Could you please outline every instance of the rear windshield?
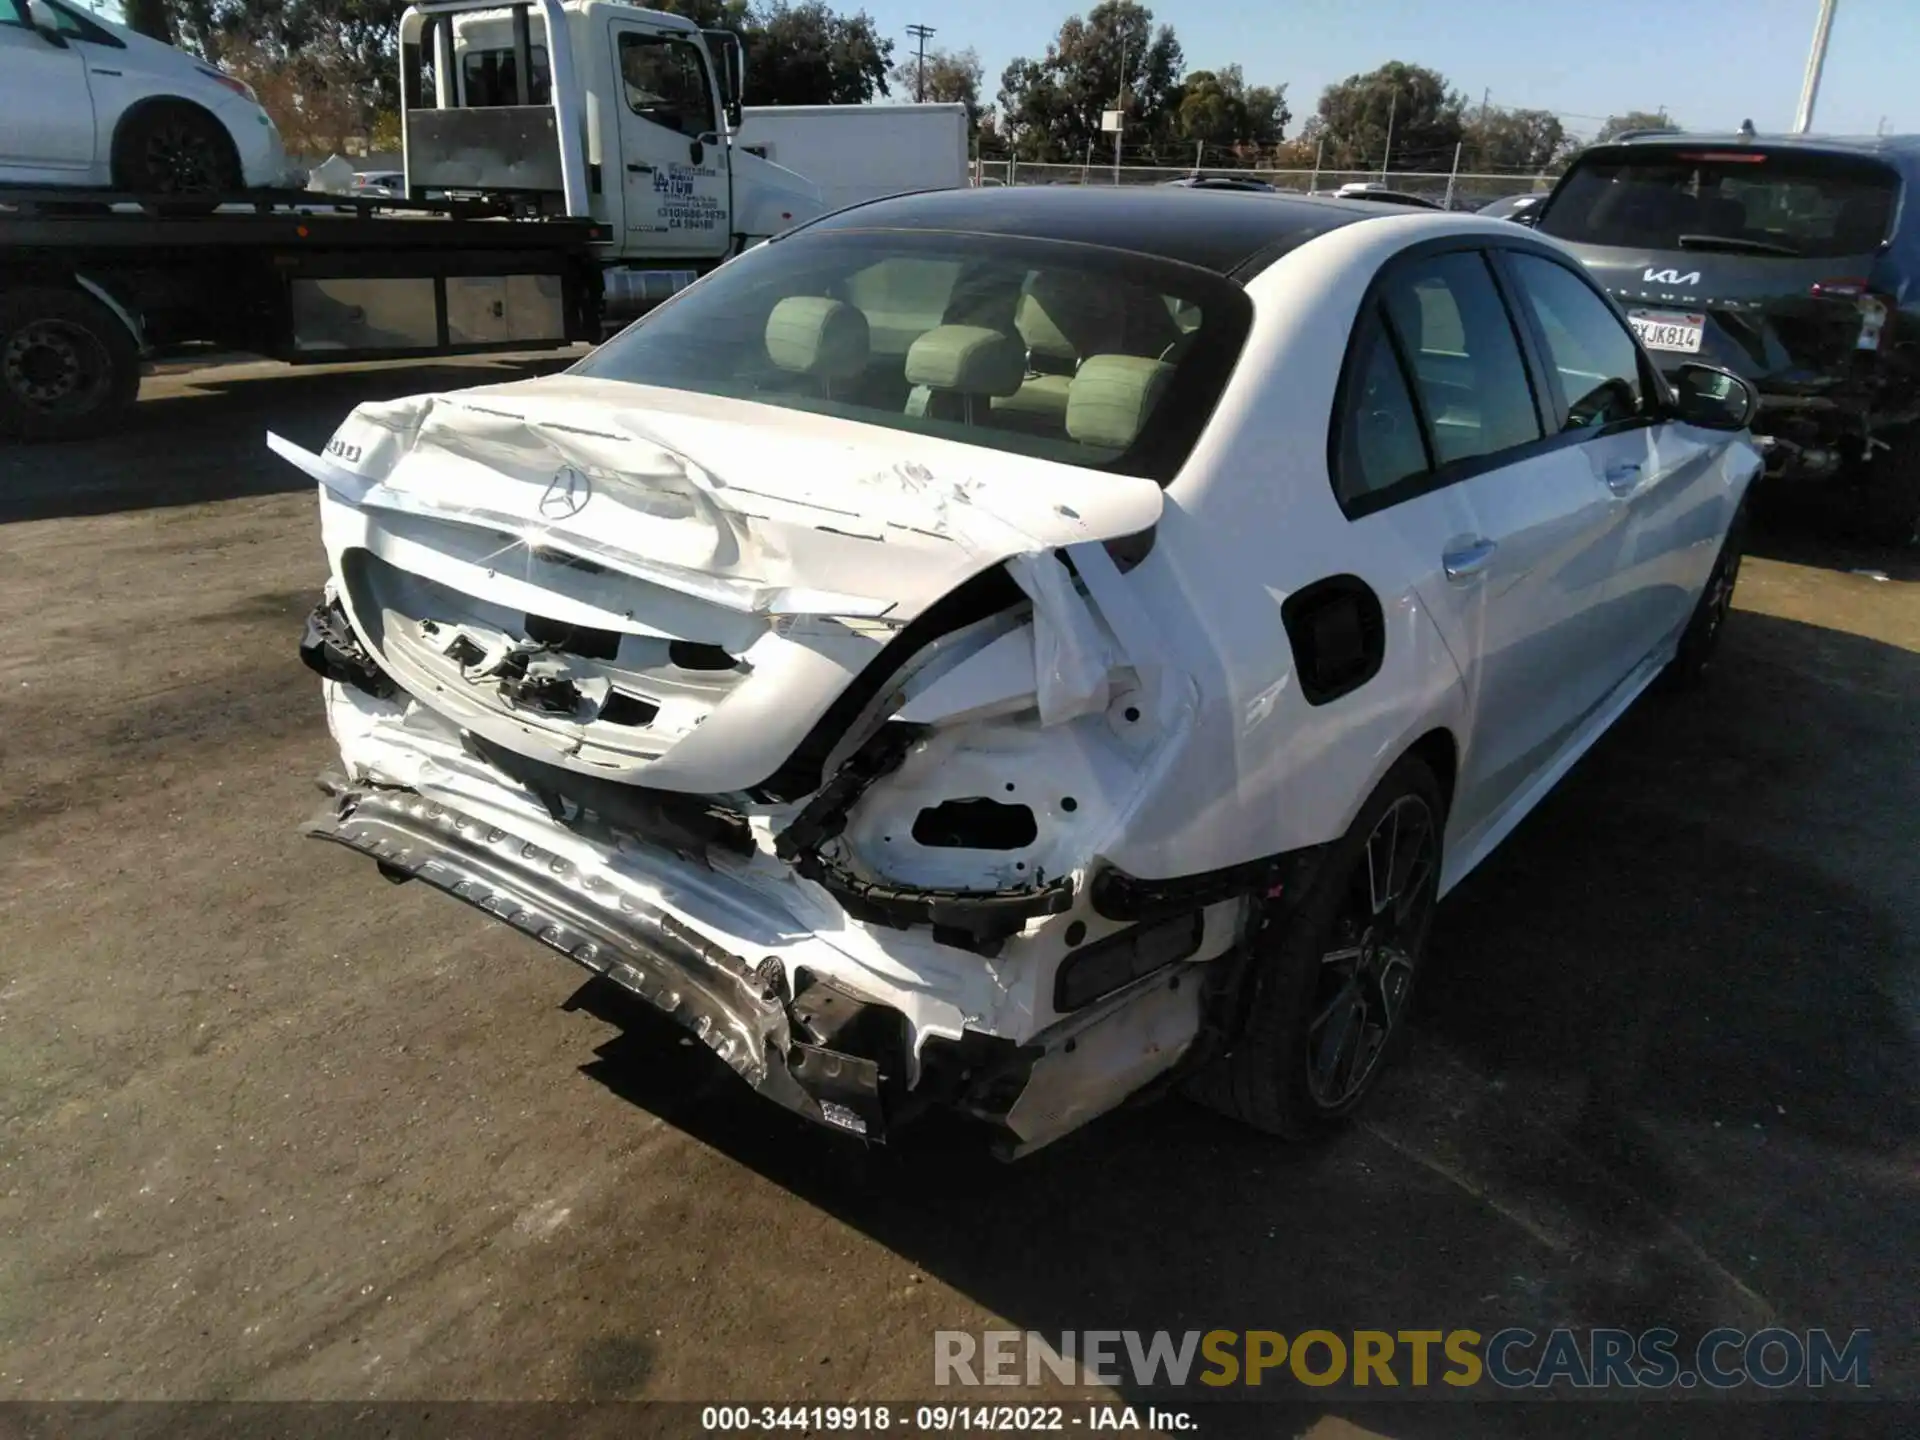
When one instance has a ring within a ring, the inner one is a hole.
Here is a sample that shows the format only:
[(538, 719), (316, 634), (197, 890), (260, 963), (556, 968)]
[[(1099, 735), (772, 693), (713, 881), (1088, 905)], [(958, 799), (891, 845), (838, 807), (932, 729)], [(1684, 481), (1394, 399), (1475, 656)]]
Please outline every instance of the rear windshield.
[(1739, 150), (1635, 146), (1627, 153), (1612, 151), (1581, 160), (1553, 196), (1538, 227), (1545, 233), (1569, 241), (1658, 250), (1713, 249), (1814, 257), (1870, 254), (1888, 234), (1898, 194), (1898, 176), (1880, 163), (1859, 157)]
[(1045, 459), (1167, 481), (1177, 471), (1203, 428), (1241, 350), (1251, 309), (1242, 290), (1215, 274), (1173, 262), (1089, 245), (991, 235), (837, 229), (798, 235), (753, 248), (629, 328), (576, 366), (576, 373), (806, 410)]

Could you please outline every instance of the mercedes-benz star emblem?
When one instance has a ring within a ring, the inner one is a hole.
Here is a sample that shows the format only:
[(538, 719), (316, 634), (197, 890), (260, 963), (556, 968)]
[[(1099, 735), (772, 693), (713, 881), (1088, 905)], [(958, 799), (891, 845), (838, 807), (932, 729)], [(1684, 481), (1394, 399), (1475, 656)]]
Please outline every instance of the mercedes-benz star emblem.
[(590, 499), (592, 491), (588, 477), (572, 466), (562, 466), (554, 475), (539, 501), (538, 508), (541, 515), (552, 520), (569, 518), (579, 513)]

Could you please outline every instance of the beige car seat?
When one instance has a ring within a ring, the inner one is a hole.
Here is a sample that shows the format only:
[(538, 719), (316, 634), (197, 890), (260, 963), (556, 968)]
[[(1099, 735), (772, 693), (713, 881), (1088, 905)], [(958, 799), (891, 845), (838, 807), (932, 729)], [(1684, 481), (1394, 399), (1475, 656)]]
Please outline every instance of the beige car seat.
[(926, 331), (908, 348), (904, 375), (911, 388), (906, 414), (973, 424), (984, 419), (992, 399), (1013, 395), (1023, 384), (1026, 366), (1024, 348), (1012, 334), (980, 326), (947, 324)]
[(834, 382), (858, 377), (869, 365), (869, 325), (862, 311), (835, 299), (821, 296), (790, 296), (779, 301), (772, 309), (765, 328), (765, 344), (769, 358), (780, 370), (817, 381), (821, 395), (830, 397)]

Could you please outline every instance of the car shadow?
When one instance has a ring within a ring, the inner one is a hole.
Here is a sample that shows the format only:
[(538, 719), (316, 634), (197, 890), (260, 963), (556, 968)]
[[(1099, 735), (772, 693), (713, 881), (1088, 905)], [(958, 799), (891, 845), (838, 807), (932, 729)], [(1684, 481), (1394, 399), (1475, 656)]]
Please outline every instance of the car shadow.
[[(1362, 1123), (1324, 1145), (1288, 1148), (1178, 1099), (1118, 1111), (1014, 1166), (993, 1164), (981, 1137), (959, 1123), (931, 1122), (884, 1148), (867, 1149), (767, 1106), (670, 1024), (600, 981), (582, 987), (574, 1002), (620, 1027), (585, 1072), (614, 1092), (872, 1236), (1015, 1326), (1040, 1331), (1246, 1329), (1669, 1325), (1695, 1338), (1711, 1325), (1784, 1323), (1903, 1332), (1920, 1271), (1920, 1189), (1897, 1158), (1920, 1134), (1915, 1057), (1914, 774), (1875, 770), (1920, 739), (1920, 656), (1856, 636), (1741, 611), (1707, 684), (1693, 696), (1643, 700), (1440, 911), (1410, 1059), (1388, 1079)], [(1529, 1406), (1381, 1408), (1348, 1391), (1316, 1398), (1317, 1410), (1396, 1435), (1567, 1433)], [(1743, 1406), (1715, 1408), (1728, 1433), (1766, 1434), (1775, 1421)], [(1584, 1411), (1579, 1433), (1610, 1433), (1627, 1406)], [(1903, 1360), (1875, 1380), (1920, 1395), (1920, 1376)], [(1275, 1434), (1273, 1414), (1229, 1411), (1224, 1419)]]
[(0, 444), (0, 523), (141, 510), (311, 489), (312, 480), (266, 450), (265, 434), (273, 430), (308, 448), (319, 449), (352, 407), (365, 402), (528, 378), (562, 369), (577, 357), (561, 354), (480, 362), (401, 364), (321, 370), (277, 369), (265, 374), (231, 375), (218, 371), (167, 375), (146, 382), (148, 393), (108, 434), (64, 442)]

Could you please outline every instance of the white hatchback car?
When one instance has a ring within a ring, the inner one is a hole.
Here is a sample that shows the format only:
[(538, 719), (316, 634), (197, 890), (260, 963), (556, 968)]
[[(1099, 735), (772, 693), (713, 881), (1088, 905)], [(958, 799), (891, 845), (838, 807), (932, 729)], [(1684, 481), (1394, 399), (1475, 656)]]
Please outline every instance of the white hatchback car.
[(1757, 401), (1740, 380), (1700, 367), (1670, 391), (1616, 310), (1557, 245), (1501, 222), (1296, 197), (1066, 187), (927, 193), (844, 210), (734, 259), (561, 376), (360, 407), (320, 455), (272, 442), (317, 479), (331, 591), (302, 641), (346, 767), (313, 830), (478, 905), (667, 1011), (763, 1093), (825, 1124), (873, 1138), (930, 1103), (989, 1120), (1015, 1153), (1046, 1142), (1156, 1080), (1180, 1080), (1261, 1128), (1298, 1136), (1349, 1114), (1401, 1038), (1434, 902), (1483, 859), (1661, 670), (1697, 671), (1711, 651), (1737, 576), (1742, 498), (1761, 462), (1741, 432)]
[(290, 167), (278, 131), (247, 85), (184, 52), (103, 19), (64, 0), (0, 0), (0, 183), (98, 187), (155, 195), (229, 193), (243, 189), (304, 184), (304, 174)]

